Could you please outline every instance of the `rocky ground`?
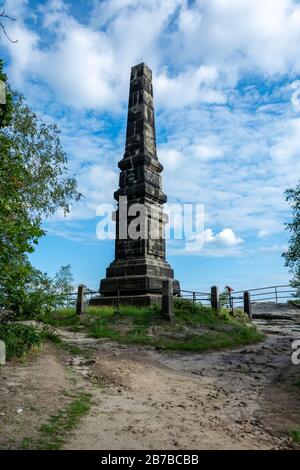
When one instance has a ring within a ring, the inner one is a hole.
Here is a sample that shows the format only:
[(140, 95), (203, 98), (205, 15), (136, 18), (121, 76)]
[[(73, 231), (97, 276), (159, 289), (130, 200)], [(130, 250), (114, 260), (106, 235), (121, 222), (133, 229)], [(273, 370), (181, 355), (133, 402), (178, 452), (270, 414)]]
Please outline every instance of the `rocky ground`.
[[(286, 318), (281, 318), (288, 313), (276, 308), (277, 318), (271, 318), (275, 311), (266, 306), (256, 308), (255, 322), (267, 333), (266, 340), (260, 344), (221, 352), (193, 353), (170, 353), (143, 347), (125, 346), (110, 342), (88, 338), (83, 333), (59, 332), (67, 343), (84, 349), (92, 353), (89, 359), (73, 354), (54, 346), (47, 345), (44, 350), (24, 364), (11, 363), (1, 368), (0, 385), (1, 402), (0, 415), (0, 448), (19, 448), (25, 436), (38, 435), (38, 428), (42, 421), (66, 402), (68, 394), (81, 390), (89, 391), (93, 398), (92, 408), (65, 442), (62, 448), (69, 449), (279, 449), (287, 449), (297, 447), (289, 438), (289, 431), (296, 428), (300, 429), (300, 388), (292, 384), (300, 380), (300, 367), (291, 363), (292, 341), (300, 338), (300, 315), (296, 309)], [(266, 319), (265, 314), (268, 310), (271, 317)]]

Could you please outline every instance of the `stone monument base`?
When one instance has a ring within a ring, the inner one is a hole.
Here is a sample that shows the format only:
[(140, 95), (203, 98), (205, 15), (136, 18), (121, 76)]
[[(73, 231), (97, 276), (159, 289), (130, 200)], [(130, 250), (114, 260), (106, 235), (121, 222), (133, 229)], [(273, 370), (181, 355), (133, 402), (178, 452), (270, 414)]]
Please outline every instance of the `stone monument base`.
[(89, 305), (92, 306), (113, 306), (122, 305), (131, 305), (144, 307), (143, 306), (157, 305), (161, 307), (162, 301), (162, 294), (143, 294), (141, 295), (120, 295), (119, 297), (115, 296), (101, 296), (101, 295), (90, 298)]

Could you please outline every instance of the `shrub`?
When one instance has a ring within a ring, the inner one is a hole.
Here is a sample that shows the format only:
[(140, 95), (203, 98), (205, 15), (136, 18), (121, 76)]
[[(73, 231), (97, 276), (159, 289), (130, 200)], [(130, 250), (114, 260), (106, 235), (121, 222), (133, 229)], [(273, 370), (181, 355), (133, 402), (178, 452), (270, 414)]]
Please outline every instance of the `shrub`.
[(27, 354), (33, 347), (39, 347), (43, 339), (43, 334), (31, 326), (19, 324), (11, 323), (2, 323), (0, 326), (0, 339), (4, 341), (6, 345), (6, 349), (7, 359), (11, 359), (13, 357), (21, 358)]

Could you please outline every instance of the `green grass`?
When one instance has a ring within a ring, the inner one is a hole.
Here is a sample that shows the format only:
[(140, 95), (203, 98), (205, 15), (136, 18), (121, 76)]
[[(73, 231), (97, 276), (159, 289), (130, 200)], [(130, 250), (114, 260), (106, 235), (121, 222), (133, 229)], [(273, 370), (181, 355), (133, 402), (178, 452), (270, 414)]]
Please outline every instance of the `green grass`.
[(115, 313), (115, 307), (106, 306), (88, 307), (85, 314), (81, 317), (76, 317), (74, 310), (64, 309), (57, 311), (49, 318), (43, 318), (45, 322), (62, 327), (67, 327), (72, 330), (79, 331), (84, 331), (91, 337), (116, 341), (127, 344), (149, 345), (154, 347), (168, 350), (201, 351), (212, 349), (220, 349), (258, 342), (262, 340), (264, 336), (252, 326), (246, 323), (246, 319), (242, 312), (236, 312), (234, 317), (224, 308), (219, 314), (209, 307), (198, 304), (194, 304), (190, 301), (182, 299), (174, 299), (174, 306), (175, 322), (166, 321), (161, 315), (159, 307), (155, 306), (147, 307), (138, 307), (126, 305), (120, 306), (120, 313)]
[(36, 438), (24, 438), (21, 445), (21, 449), (48, 450), (57, 450), (63, 445), (70, 432), (75, 429), (82, 417), (88, 413), (92, 404), (91, 399), (91, 395), (87, 393), (80, 393), (73, 401), (57, 412), (57, 414), (50, 416), (47, 422), (43, 424), (39, 429), (39, 436)]
[(66, 327), (70, 326), (75, 325), (79, 323), (80, 319), (76, 314), (74, 309), (70, 308), (62, 308), (41, 317), (37, 319), (39, 320), (54, 327)]
[(291, 438), (292, 438), (295, 443), (300, 443), (300, 430), (291, 430), (290, 433)]
[(90, 359), (93, 354), (93, 351), (89, 349), (80, 347), (80, 346), (61, 341), (60, 343), (59, 343), (61, 347), (67, 351), (72, 355), (77, 356), (81, 356), (86, 359)]

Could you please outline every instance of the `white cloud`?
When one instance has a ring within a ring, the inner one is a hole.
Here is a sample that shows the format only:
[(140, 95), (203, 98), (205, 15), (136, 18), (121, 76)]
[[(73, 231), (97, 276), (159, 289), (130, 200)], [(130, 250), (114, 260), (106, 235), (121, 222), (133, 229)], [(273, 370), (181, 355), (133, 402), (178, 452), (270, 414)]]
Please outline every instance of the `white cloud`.
[(208, 229), (205, 230), (204, 236), (204, 240), (205, 244), (210, 244), (233, 247), (239, 245), (244, 242), (241, 238), (237, 237), (232, 229), (228, 228), (223, 229), (223, 230), (215, 235), (214, 234), (212, 230), (208, 228)]
[(267, 230), (260, 230), (258, 233), (258, 238), (266, 238), (270, 236), (270, 232)]
[[(269, 76), (276, 74), (296, 73), (300, 71), (300, 61), (297, 45), (300, 41), (300, 4), (293, 0), (200, 0), (190, 3), (183, 0), (127, 0), (93, 1), (93, 10), (85, 9), (85, 22), (80, 23), (71, 13), (71, 5), (57, 0), (40, 5), (35, 12), (25, 0), (6, 0), (6, 9), (17, 17), (17, 22), (10, 27), (10, 34), (20, 40), (17, 45), (3, 43), (14, 59), (11, 70), (16, 82), (27, 77), (42, 79), (63, 103), (83, 109), (118, 109), (125, 100), (129, 66), (144, 60), (151, 65), (155, 73), (155, 88), (157, 103), (163, 107), (180, 108), (196, 103), (225, 103), (227, 99), (225, 89), (235, 85), (242, 74), (253, 70)], [(24, 22), (29, 17), (45, 28), (42, 34), (33, 30)], [(51, 43), (44, 47), (43, 42), (45, 33), (51, 35)]]
[(288, 120), (282, 125), (284, 126), (283, 130), (277, 137), (278, 142), (272, 146), (271, 151), (271, 155), (274, 160), (278, 161), (279, 164), (285, 165), (289, 159), (294, 159), (295, 167), (300, 169), (299, 165), (300, 159), (300, 118), (296, 118), (294, 119)]
[[(201, 160), (212, 160), (220, 158), (224, 156), (224, 153), (222, 149), (212, 145), (208, 145), (204, 143), (196, 143), (191, 146), (191, 152), (194, 157)], [(206, 141), (208, 140), (207, 138)]]
[(288, 248), (286, 244), (273, 244), (275, 245), (267, 246), (259, 248), (259, 251), (266, 253), (282, 253), (288, 249), (286, 248)]
[(295, 80), (290, 86), (290, 89), (294, 90), (292, 94), (291, 101), (292, 104), (295, 110), (298, 112), (300, 111), (300, 82), (299, 80)]
[(216, 68), (211, 66), (201, 66), (196, 69), (188, 70), (171, 78), (164, 72), (160, 74), (155, 78), (154, 83), (157, 100), (158, 103), (167, 108), (181, 108), (196, 102), (211, 103), (226, 103), (226, 96), (220, 91), (216, 89), (218, 78), (218, 73)]
[(182, 8), (179, 17), (179, 34), (174, 33), (174, 42), (177, 48), (181, 48), (182, 56), (191, 60), (193, 57), (207, 63), (213, 63), (226, 68), (232, 69), (232, 73), (249, 70), (255, 70), (268, 75), (276, 73), (285, 73), (291, 70), (299, 71), (300, 62), (296, 46), (300, 38), (300, 7), (298, 1), (288, 0), (198, 0), (191, 5), (187, 4)]
[[(128, 93), (129, 68), (144, 59), (153, 69), (159, 158), (164, 165), (163, 184), (170, 201), (205, 203), (206, 224), (210, 227), (232, 227), (215, 235), (211, 233), (213, 240), (206, 245), (216, 253), (225, 248), (233, 254), (240, 250), (243, 233), (283, 232), (287, 209), (283, 192), (296, 183), (300, 173), (300, 120), (297, 107), (298, 83), (295, 77), (300, 71), (298, 47), (300, 40), (300, 3), (292, 0), (197, 0), (193, 2), (182, 0), (124, 0), (94, 1), (92, 11), (84, 4), (85, 18), (72, 15), (72, 2), (67, 5), (61, 1), (45, 2), (36, 9), (31, 8), (30, 3), (22, 0), (7, 0), (5, 9), (18, 19), (9, 29), (10, 36), (19, 39), (18, 44), (2, 43), (10, 55), (9, 77), (27, 96), (34, 108), (50, 120), (56, 120), (62, 129), (62, 141), (70, 159), (70, 171), (76, 175), (85, 198), (72, 212), (70, 217), (81, 219), (93, 217), (98, 202), (111, 202), (113, 192), (117, 187), (117, 161), (122, 158), (124, 145), (125, 109)], [(122, 134), (117, 136), (110, 130), (119, 125), (122, 110)], [(254, 75), (264, 81), (256, 87)]]
[(184, 155), (179, 151), (175, 149), (169, 148), (161, 148), (159, 158), (162, 163), (169, 168), (174, 171), (179, 165), (183, 163)]

